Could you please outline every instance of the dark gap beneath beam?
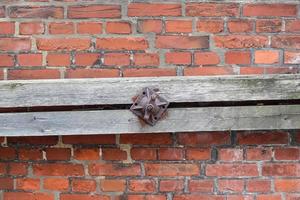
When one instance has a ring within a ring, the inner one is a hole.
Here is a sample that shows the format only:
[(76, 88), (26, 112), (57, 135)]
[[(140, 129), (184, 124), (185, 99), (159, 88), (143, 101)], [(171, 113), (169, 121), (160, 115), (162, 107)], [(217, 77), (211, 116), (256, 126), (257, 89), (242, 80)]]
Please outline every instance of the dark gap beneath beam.
[[(0, 113), (5, 113), (28, 112), (43, 112), (66, 111), (78, 111), (101, 110), (129, 110), (131, 104), (115, 104), (113, 105), (87, 105), (65, 106), (48, 106), (28, 107), (24, 107), (4, 108), (0, 108)], [(211, 102), (188, 102), (174, 103), (170, 103), (169, 108), (176, 108), (211, 107), (223, 107), (246, 106), (269, 105), (291, 105), (300, 104), (300, 99), (295, 100), (279, 100), (257, 101), (241, 101), (237, 102), (231, 101), (227, 101), (219, 102), (221, 101)]]

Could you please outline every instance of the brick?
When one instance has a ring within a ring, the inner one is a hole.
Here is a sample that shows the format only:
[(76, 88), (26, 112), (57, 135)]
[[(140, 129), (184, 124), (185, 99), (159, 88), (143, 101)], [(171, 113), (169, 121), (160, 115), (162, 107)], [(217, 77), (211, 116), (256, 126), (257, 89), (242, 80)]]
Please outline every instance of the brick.
[(139, 164), (118, 164), (100, 163), (97, 163), (89, 165), (89, 171), (90, 175), (95, 176), (139, 176), (141, 173), (141, 169)]
[(216, 67), (210, 66), (212, 67), (195, 67), (185, 68), (184, 71), (184, 75), (187, 76), (201, 76), (218, 75), (230, 75), (234, 74), (233, 68), (229, 67)]
[(88, 148), (90, 149), (84, 148), (78, 148), (80, 149), (75, 149), (74, 152), (74, 159), (79, 160), (98, 160), (100, 157), (99, 153), (99, 149), (97, 148)]
[(102, 158), (105, 160), (125, 160), (127, 159), (127, 155), (126, 151), (120, 150), (122, 149), (112, 148), (103, 148), (102, 151)]
[(150, 195), (146, 194), (148, 195), (129, 195), (127, 196), (127, 200), (167, 200), (167, 199), (166, 195)]
[(40, 179), (28, 178), (21, 179), (21, 178), (16, 180), (16, 189), (18, 189), (28, 191), (33, 191), (40, 190)]
[(71, 136), (63, 136), (62, 139), (63, 143), (66, 144), (115, 144), (116, 141), (115, 136), (116, 135), (96, 135), (82, 136), (84, 135), (78, 136), (74, 136), (75, 135)]
[(28, 164), (26, 163), (9, 163), (8, 166), (8, 174), (11, 175), (16, 176), (23, 175), (27, 175), (27, 170)]
[(240, 75), (249, 75), (260, 74), (264, 74), (265, 72), (265, 68), (263, 67), (240, 67)]
[(284, 63), (287, 64), (300, 64), (300, 52), (285, 51), (284, 56)]
[(60, 200), (110, 200), (110, 197), (108, 196), (103, 195), (87, 194), (60, 194)]
[(70, 160), (71, 154), (71, 149), (67, 148), (47, 148), (46, 150), (45, 148), (46, 156), (47, 160)]
[(0, 70), (0, 80), (3, 80), (4, 78), (4, 74), (3, 70)]
[(126, 66), (130, 65), (130, 54), (126, 53), (108, 53), (104, 54), (104, 65), (111, 66)]
[(27, 137), (29, 136), (25, 136), (23, 137), (8, 137), (7, 140), (8, 144), (12, 144), (27, 145), (53, 145), (57, 144), (58, 140), (58, 137), (56, 136), (43, 136), (41, 137), (37, 136), (33, 136)]
[(268, 74), (293, 74), (298, 73), (300, 72), (299, 68), (287, 67), (266, 67), (265, 69), (265, 73)]
[(147, 176), (155, 176), (162, 177), (167, 176), (165, 177), (184, 176), (191, 176), (195, 175), (195, 176), (199, 175), (199, 165), (197, 164), (161, 164), (145, 163), (145, 172)]
[(0, 38), (0, 51), (29, 51), (31, 48), (31, 42), (29, 38)]
[(182, 192), (184, 188), (184, 181), (182, 180), (161, 180), (159, 186), (159, 190), (162, 192)]
[(270, 45), (274, 48), (289, 48), (300, 49), (300, 35), (280, 35), (278, 36), (273, 36), (271, 42), (272, 44)]
[(0, 22), (0, 35), (13, 35), (15, 32), (15, 23), (13, 22)]
[(300, 190), (300, 179), (275, 179), (275, 183), (274, 181), (275, 187), (275, 191), (280, 192), (299, 192)]
[(120, 18), (121, 16), (121, 6), (119, 5), (87, 5), (83, 6), (69, 6), (68, 9), (68, 18), (78, 19), (91, 18)]
[(157, 158), (157, 150), (154, 148), (132, 148), (130, 154), (131, 154), (131, 158), (134, 160), (156, 160)]
[(77, 33), (82, 34), (101, 34), (102, 32), (102, 23), (96, 22), (79, 22), (77, 25)]
[(224, 28), (224, 22), (220, 20), (199, 20), (197, 23), (197, 31), (202, 32), (214, 33), (218, 33), (223, 32)]
[(19, 31), (21, 35), (34, 35), (43, 34), (45, 31), (44, 24), (41, 22), (21, 22), (19, 26)]
[(238, 20), (234, 20), (228, 21), (227, 27), (229, 32), (232, 33), (236, 33), (251, 32), (253, 29), (253, 22), (249, 20), (245, 20), (237, 19)]
[(258, 176), (258, 169), (256, 164), (208, 164), (206, 167), (206, 176), (211, 176), (230, 177), (237, 177), (235, 176), (247, 177)]
[(242, 35), (229, 35), (225, 36), (214, 36), (215, 45), (218, 47), (223, 48), (259, 48), (266, 47), (268, 43), (268, 39), (266, 36), (262, 36)]
[(219, 64), (220, 60), (219, 56), (214, 52), (195, 52), (194, 55), (194, 64), (197, 65), (215, 65)]
[(179, 195), (175, 195), (173, 199), (174, 200), (225, 200), (225, 196), (217, 195), (198, 194), (183, 194)]
[(5, 163), (0, 163), (0, 175), (4, 175), (7, 174), (7, 164)]
[(286, 196), (286, 200), (299, 200), (300, 196), (299, 194), (289, 194), (289, 192)]
[(70, 66), (71, 62), (70, 54), (53, 53), (51, 53), (47, 55), (47, 66), (58, 66), (56, 67), (66, 66), (66, 67)]
[(203, 146), (220, 145), (230, 144), (230, 134), (227, 132), (202, 132), (198, 133), (181, 133), (177, 134), (177, 139), (179, 144), (190, 146), (199, 145)]
[(85, 50), (89, 49), (91, 45), (91, 41), (90, 39), (82, 38), (38, 38), (37, 41), (37, 47), (39, 50), (50, 51), (54, 51), (63, 50), (68, 51), (75, 50), (77, 51), (81, 50)]
[(131, 24), (128, 22), (107, 22), (106, 25), (106, 33), (115, 34), (130, 34), (131, 32)]
[(73, 179), (72, 182), (72, 191), (77, 192), (95, 192), (96, 190), (96, 182), (95, 180), (81, 179)]
[(49, 33), (52, 34), (73, 34), (74, 32), (74, 24), (71, 22), (61, 22), (59, 23), (50, 23), (49, 26)]
[(192, 32), (192, 21), (184, 20), (169, 20), (165, 22), (165, 31), (168, 33), (188, 33)]
[(165, 62), (168, 64), (185, 65), (190, 65), (192, 61), (192, 56), (190, 52), (167, 52), (165, 55)]
[(75, 58), (75, 64), (78, 66), (93, 66), (97, 64), (98, 64), (99, 60), (99, 59), (101, 55), (97, 53), (76, 53)]
[(181, 14), (181, 5), (179, 4), (173, 4), (153, 3), (130, 3), (128, 6), (128, 16), (130, 17), (134, 17), (153, 16), (180, 16)]
[(300, 20), (294, 19), (296, 20), (287, 20), (285, 26), (285, 31), (288, 32), (300, 32)]
[(14, 61), (15, 63), (14, 58), (14, 56), (13, 55), (5, 54), (0, 54), (0, 67), (14, 67)]
[(292, 5), (294, 4), (246, 4), (243, 8), (243, 15), (246, 16), (268, 16), (272, 17), (281, 16), (296, 16), (297, 14), (297, 9), (296, 4)]
[(245, 65), (246, 64), (250, 64), (251, 62), (251, 52), (249, 51), (227, 51), (225, 54), (225, 62), (228, 64), (241, 64)]
[(69, 187), (69, 180), (66, 178), (45, 178), (44, 181), (43, 185), (44, 189), (58, 191), (67, 191)]
[(224, 179), (226, 180), (221, 179), (223, 180), (218, 180), (218, 184), (219, 192), (226, 193), (239, 193), (243, 192), (244, 188), (244, 180)]
[(227, 195), (227, 199), (225, 200), (254, 200), (254, 195)]
[(299, 160), (300, 158), (300, 149), (298, 148), (277, 148), (276, 147), (274, 156), (276, 160)]
[(156, 36), (156, 40), (155, 44), (156, 48), (171, 49), (205, 49), (209, 48), (209, 40), (208, 36), (186, 36), (168, 35), (159, 35), (161, 36)]
[(243, 149), (235, 148), (222, 148), (224, 149), (219, 149), (218, 155), (218, 159), (222, 161), (242, 161), (243, 159)]
[(142, 66), (140, 67), (149, 66), (159, 66), (159, 55), (155, 53), (137, 53), (135, 54), (134, 55), (134, 59), (133, 64), (136, 66)]
[(115, 179), (105, 179), (100, 181), (100, 187), (103, 192), (121, 192), (125, 191), (126, 187), (126, 180), (122, 180), (118, 179), (114, 180)]
[(160, 148), (158, 151), (158, 155), (160, 160), (183, 160), (184, 158), (184, 152), (183, 150), (185, 149), (179, 148)]
[(148, 48), (148, 43), (144, 38), (138, 37), (125, 37), (123, 38), (98, 38), (96, 41), (96, 47), (97, 49), (112, 50), (144, 50)]
[(299, 176), (300, 172), (299, 167), (300, 169), (300, 165), (298, 164), (287, 164), (283, 163), (277, 164), (265, 163), (267, 164), (263, 164), (262, 169), (262, 175), (265, 176), (289, 176), (293, 177), (295, 176)]
[(33, 167), (33, 171), (34, 175), (39, 176), (83, 176), (84, 174), (84, 170), (82, 165), (78, 164), (66, 164), (50, 163), (46, 163), (44, 164), (34, 164)]
[(150, 68), (140, 69), (136, 69), (130, 68), (132, 69), (127, 69), (123, 70), (123, 76), (126, 77), (152, 77), (169, 76), (176, 76), (176, 71), (175, 69), (167, 68)]
[(189, 160), (210, 160), (211, 158), (211, 149), (209, 148), (188, 148), (186, 151), (186, 159)]
[(162, 133), (160, 134), (122, 134), (120, 137), (120, 144), (131, 144), (152, 145), (157, 145), (172, 144), (172, 139), (171, 134), (167, 133)]
[(256, 200), (281, 200), (281, 195), (279, 194), (261, 194), (263, 195), (258, 195), (256, 196)]
[(189, 186), (189, 191), (193, 193), (194, 192), (208, 193), (212, 193), (213, 191), (214, 186), (212, 185), (214, 185), (214, 181), (212, 180), (190, 180), (189, 183), (188, 188)]
[[(67, 78), (96, 78), (113, 77), (118, 77), (119, 75), (119, 70), (117, 69), (74, 69), (69, 69), (71, 70), (67, 70), (66, 77)], [(89, 139), (88, 141), (90, 141)]]
[(7, 200), (40, 200), (54, 200), (54, 196), (53, 194), (43, 193), (38, 193), (27, 192), (29, 193), (23, 192), (4, 192), (3, 195), (4, 199)]
[(255, 63), (258, 64), (274, 64), (279, 62), (279, 53), (278, 51), (268, 50), (257, 50), (259, 51), (255, 51), (255, 56), (254, 54), (255, 59)]
[(128, 188), (130, 192), (135, 192), (150, 193), (155, 192), (155, 189), (156, 185), (154, 181), (155, 180), (145, 179), (141, 179), (139, 180), (129, 180), (128, 187)]
[(14, 187), (13, 179), (11, 178), (6, 178), (2, 177), (4, 178), (0, 178), (0, 190), (10, 190), (8, 189), (12, 190)]
[(8, 147), (0, 147), (0, 160), (13, 160), (15, 159), (17, 155), (16, 154), (16, 150), (14, 148)]
[(262, 19), (260, 19), (256, 21), (256, 32), (260, 33), (263, 32), (269, 32), (273, 33), (277, 32), (281, 32), (282, 27), (282, 23), (281, 20)]
[(161, 33), (162, 31), (162, 21), (160, 20), (144, 19), (146, 20), (139, 20), (138, 23), (138, 27), (137, 25), (138, 32), (143, 33), (151, 33), (149, 32), (157, 33)]
[(265, 132), (261, 131), (263, 132), (239, 132), (237, 135), (237, 143), (241, 145), (250, 145), (257, 144), (255, 145), (262, 144), (287, 144), (288, 142), (288, 133), (284, 132), (277, 131), (271, 132)]
[(43, 158), (42, 151), (39, 149), (25, 149), (23, 148), (19, 150), (19, 159), (22, 160), (42, 160)]
[(10, 7), (9, 8), (9, 17), (14, 18), (56, 18), (58, 19), (63, 18), (64, 12), (64, 11), (63, 7), (47, 6), (12, 6)]
[(258, 147), (254, 148), (247, 148), (246, 151), (246, 160), (259, 160), (257, 161), (262, 160), (260, 161), (267, 160), (271, 160), (272, 158), (272, 152), (271, 148), (265, 147)]
[(6, 7), (2, 6), (0, 8), (0, 17), (3, 18), (5, 17), (5, 8)]
[(22, 80), (31, 79), (58, 79), (60, 78), (60, 74), (59, 70), (51, 69), (43, 69), (39, 70), (9, 70), (8, 73), (8, 79), (11, 80), (19, 80), (24, 79)]
[(253, 179), (255, 180), (248, 180), (246, 183), (246, 187), (248, 192), (254, 192), (267, 193), (271, 192), (271, 181), (269, 180), (259, 180)]
[(215, 3), (187, 3), (186, 8), (186, 15), (189, 16), (194, 16), (213, 17), (217, 17), (234, 16), (238, 16), (239, 14), (239, 5), (237, 4), (216, 3)]
[(42, 54), (19, 54), (18, 56), (17, 54), (17, 59), (20, 66), (28, 66), (35, 67), (42, 66), (43, 58), (42, 59)]

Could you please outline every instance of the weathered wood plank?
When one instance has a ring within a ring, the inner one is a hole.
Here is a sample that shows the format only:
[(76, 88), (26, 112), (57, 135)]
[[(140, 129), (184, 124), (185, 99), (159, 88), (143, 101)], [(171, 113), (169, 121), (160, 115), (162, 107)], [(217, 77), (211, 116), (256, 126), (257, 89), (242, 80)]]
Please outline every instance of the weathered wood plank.
[(153, 127), (143, 124), (128, 110), (113, 110), (91, 111), (49, 112), (23, 113), (4, 113), (0, 114), (0, 136), (16, 136), (61, 135), (98, 134), (117, 134), (132, 133), (179, 132), (202, 131), (218, 131), (241, 130), (265, 130), (288, 129), (300, 129), (300, 105), (279, 105), (277, 106), (253, 106), (231, 107), (214, 107), (192, 108), (174, 108), (168, 110), (168, 114), (165, 119), (160, 121)]
[(236, 76), (202, 77), (187, 77), (135, 78), (119, 78), (97, 79), (79, 79), (57, 80), (36, 80), (0, 81), (0, 108), (17, 107), (48, 106), (81, 105), (126, 104), (132, 103), (132, 97), (136, 95), (143, 87), (148, 87), (159, 88), (163, 96), (171, 102), (202, 102), (225, 101), (271, 100), (300, 99), (300, 75), (271, 75), (267, 76)]

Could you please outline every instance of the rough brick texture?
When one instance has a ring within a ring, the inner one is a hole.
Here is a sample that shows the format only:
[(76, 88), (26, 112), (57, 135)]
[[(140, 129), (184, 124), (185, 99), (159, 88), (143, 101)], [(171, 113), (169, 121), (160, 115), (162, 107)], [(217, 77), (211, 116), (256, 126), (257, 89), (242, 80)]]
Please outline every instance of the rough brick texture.
[[(33, 79), (44, 78), (86, 78), (164, 76), (184, 75), (188, 76), (231, 75), (289, 73), (299, 73), (300, 57), (300, 3), (296, 0), (285, 1), (281, 0), (252, 0), (238, 1), (234, 0), (218, 1), (211, 0), (199, 1), (177, 0), (159, 1), (155, 0), (137, 1), (69, 0), (6, 0), (0, 2), (0, 79), (30, 79), (31, 73)], [(37, 72), (34, 70), (44, 70), (48, 68), (59, 70), (59, 76), (41, 71)], [(28, 70), (17, 74), (7, 74), (7, 69)], [(43, 73), (40, 77), (37, 73)]]
[[(231, 0), (207, 0), (203, 1), (177, 0), (160, 1), (156, 0), (135, 1), (123, 0), (106, 1), (102, 0), (1, 0), (0, 5), (0, 80), (34, 79), (88, 78), (123, 77), (232, 75), (300, 73), (300, 3), (296, 0), (247, 0), (243, 1)], [(28, 137), (0, 137), (0, 199), (7, 200), (300, 200), (300, 132), (296, 130), (285, 131), (172, 133), (115, 135)]]
[(33, 137), (29, 143), (23, 138), (8, 138), (4, 140), (0, 149), (0, 197), (4, 200), (95, 200), (185, 200), (207, 200), (234, 200), (238, 199), (251, 200), (259, 199), (298, 200), (300, 189), (300, 145), (300, 141), (294, 130), (283, 132), (268, 131), (244, 132), (215, 132), (144, 134), (122, 135), (77, 136), (60, 136), (56, 138)]

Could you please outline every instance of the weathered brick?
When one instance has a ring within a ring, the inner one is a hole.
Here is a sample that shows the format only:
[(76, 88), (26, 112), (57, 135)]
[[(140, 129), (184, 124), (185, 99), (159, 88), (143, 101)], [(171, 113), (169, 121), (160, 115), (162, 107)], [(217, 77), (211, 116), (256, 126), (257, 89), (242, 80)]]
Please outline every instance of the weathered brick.
[(18, 56), (17, 54), (17, 59), (20, 66), (28, 66), (35, 67), (42, 66), (42, 61), (43, 63), (42, 58), (43, 60), (42, 55), (43, 54), (19, 54)]
[(110, 5), (106, 4), (108, 5), (99, 5), (71, 6), (68, 7), (68, 18), (78, 19), (91, 18), (120, 18), (121, 14), (121, 9), (120, 5)]
[(167, 52), (165, 55), (165, 62), (168, 64), (185, 65), (190, 65), (192, 61), (192, 54), (189, 52)]
[(206, 36), (186, 36), (166, 35), (161, 35), (156, 37), (156, 48), (171, 49), (205, 49), (209, 48), (209, 38)]
[(47, 160), (70, 160), (71, 154), (71, 149), (67, 148), (47, 148), (46, 150), (45, 148), (46, 156)]
[(0, 35), (13, 35), (15, 32), (15, 23), (13, 22), (0, 22)]
[(124, 151), (120, 149), (114, 148), (103, 148), (102, 151), (102, 158), (105, 160), (126, 160), (127, 158), (127, 153)]
[(296, 20), (287, 20), (285, 26), (286, 33), (287, 32), (300, 32), (300, 20), (294, 19)]
[(300, 148), (285, 148), (281, 147), (283, 148), (277, 148), (276, 147), (274, 156), (276, 160), (299, 160), (300, 158)]
[(160, 186), (159, 189), (161, 192), (179, 192), (183, 191), (184, 187), (184, 181), (182, 180), (161, 180), (159, 186)]
[(22, 160), (42, 160), (43, 158), (42, 151), (39, 149), (29, 149), (21, 148), (23, 149), (19, 149), (19, 159)]
[(137, 16), (135, 17), (150, 16), (180, 16), (181, 14), (181, 5), (179, 4), (171, 4), (153, 3), (130, 3), (128, 6), (128, 16), (132, 17)]
[(258, 176), (258, 168), (256, 164), (209, 164), (207, 165), (206, 166), (206, 176), (214, 176), (229, 177), (233, 177), (238, 176), (245, 177)]
[(64, 11), (63, 7), (47, 6), (11, 6), (13, 7), (9, 7), (9, 17), (14, 18), (59, 18), (57, 19), (63, 18), (63, 15)]
[(56, 22), (54, 23), (50, 23), (49, 26), (49, 33), (52, 34), (73, 34), (74, 32), (74, 24), (71, 22)]
[(50, 51), (54, 51), (65, 50), (67, 51), (76, 50), (76, 51), (89, 49), (91, 45), (91, 40), (86, 38), (38, 38), (37, 41), (37, 47), (39, 50)]
[(244, 189), (244, 180), (227, 179), (218, 180), (218, 187), (220, 192), (225, 193), (241, 193)]
[[(119, 77), (119, 70), (117, 69), (98, 69), (94, 68), (96, 69), (68, 69), (66, 72), (66, 78), (96, 78), (113, 77)], [(87, 142), (93, 142), (92, 140), (88, 139)], [(81, 141), (84, 143), (87, 141)], [(95, 140), (94, 142), (96, 142)]]
[(14, 187), (13, 179), (11, 178), (4, 178), (4, 177), (2, 178), (1, 176), (0, 181), (0, 190), (12, 190)]
[(235, 19), (237, 20), (232, 20), (228, 21), (227, 27), (229, 32), (234, 33), (251, 32), (253, 29), (253, 22), (251, 20), (247, 20)]
[(0, 147), (0, 160), (14, 160), (16, 157), (17, 156), (16, 151), (14, 148), (8, 147)]
[(235, 148), (221, 148), (223, 149), (219, 149), (218, 155), (218, 159), (224, 161), (234, 161), (232, 162), (238, 161), (242, 161), (243, 159), (243, 149)]
[(189, 160), (210, 160), (211, 158), (211, 149), (209, 148), (188, 148), (186, 151), (186, 159)]
[(184, 145), (189, 145), (187, 146), (194, 145), (199, 145), (206, 146), (215, 145), (230, 144), (230, 134), (227, 132), (202, 132), (198, 133), (179, 133), (177, 136), (178, 143)]
[(172, 139), (171, 134), (167, 133), (163, 133), (161, 134), (122, 134), (120, 137), (120, 143), (123, 144), (134, 144), (151, 145), (159, 145), (168, 144), (172, 144)]
[(275, 179), (275, 191), (280, 192), (299, 192), (300, 190), (300, 179)]
[(213, 188), (214, 182), (212, 179), (208, 179), (206, 180), (190, 180), (188, 184), (189, 190), (189, 191), (193, 193), (194, 192), (208, 193), (212, 193), (213, 192)]
[(45, 30), (44, 24), (41, 22), (21, 22), (19, 26), (19, 31), (21, 35), (30, 35), (43, 34)]
[(300, 52), (286, 51), (285, 50), (284, 57), (284, 63), (287, 64), (300, 64)]
[(108, 196), (103, 195), (89, 194), (60, 194), (60, 200), (110, 200), (110, 197)]
[(179, 176), (191, 176), (195, 175), (195, 176), (199, 175), (199, 165), (195, 164), (158, 164), (146, 163), (145, 166), (145, 172), (147, 176), (156, 176), (160, 177), (167, 176), (167, 177), (172, 176), (170, 177)]
[(72, 182), (72, 191), (77, 192), (95, 192), (96, 190), (96, 181), (91, 179), (73, 179)]
[(63, 136), (63, 138), (62, 139), (64, 144), (115, 144), (115, 135), (92, 135), (86, 136), (80, 135), (82, 136), (78, 136), (72, 135), (74, 136)]
[(141, 173), (141, 169), (139, 164), (118, 164), (100, 163), (97, 163), (89, 165), (89, 171), (90, 175), (95, 176), (139, 176)]
[(183, 160), (184, 158), (184, 149), (180, 148), (160, 148), (158, 152), (159, 159), (162, 160)]
[(14, 67), (14, 61), (15, 63), (14, 58), (14, 56), (13, 55), (5, 54), (0, 54), (0, 67)]
[(98, 38), (96, 41), (96, 47), (97, 49), (112, 50), (144, 50), (148, 48), (148, 43), (144, 38), (138, 37), (126, 37), (124, 38)]
[(224, 28), (224, 22), (220, 20), (199, 20), (197, 23), (197, 30), (200, 32), (217, 33), (223, 32)]
[(224, 48), (257, 48), (266, 47), (268, 43), (268, 39), (266, 36), (262, 36), (242, 35), (228, 35), (226, 36), (215, 36), (214, 38), (215, 44), (217, 47)]
[(269, 50), (257, 50), (254, 55), (255, 59), (255, 63), (258, 64), (275, 64), (279, 62), (279, 51)]
[(239, 14), (239, 5), (237, 4), (217, 3), (188, 3), (186, 6), (186, 15), (189, 16), (202, 16), (206, 17), (223, 16), (221, 17), (230, 16), (238, 16)]
[(16, 189), (18, 189), (28, 191), (36, 191), (40, 190), (40, 179), (32, 178), (21, 178), (16, 180)]
[(8, 137), (7, 140), (8, 144), (13, 144), (26, 145), (30, 144), (31, 145), (53, 145), (57, 144), (58, 140), (58, 137), (56, 136), (41, 136), (43, 137), (35, 136), (26, 136), (22, 137)]
[(272, 149), (267, 147), (258, 147), (256, 148), (247, 148), (246, 151), (246, 160), (258, 160), (256, 161), (260, 160), (262, 161), (267, 160), (271, 160), (272, 156)]
[(5, 200), (34, 200), (54, 200), (54, 196), (53, 194), (43, 193), (38, 193), (27, 192), (29, 193), (23, 192), (4, 192), (3, 196)]
[(156, 184), (155, 184), (154, 180), (146, 179), (140, 179), (138, 180), (129, 180), (129, 183), (128, 188), (130, 192), (138, 192), (147, 193), (151, 193), (155, 191)]
[(288, 133), (284, 132), (276, 131), (272, 132), (248, 132), (242, 132), (238, 133), (237, 138), (237, 143), (242, 145), (249, 144), (247, 145), (256, 144), (287, 144), (288, 142)]
[(123, 192), (125, 190), (126, 186), (126, 180), (120, 179), (105, 179), (100, 181), (100, 187), (102, 191), (107, 192)]
[(272, 37), (271, 46), (274, 48), (291, 48), (300, 49), (300, 35), (277, 35), (279, 36), (274, 36)]
[(254, 179), (252, 180), (248, 180), (246, 183), (246, 190), (249, 192), (256, 192), (267, 193), (271, 191), (271, 181), (269, 180), (264, 180)]
[(77, 25), (77, 33), (82, 34), (98, 34), (102, 33), (102, 23), (98, 22), (79, 22)]
[(27, 51), (31, 49), (31, 42), (29, 38), (18, 38), (14, 37), (16, 38), (0, 38), (0, 50), (3, 51)]
[(246, 64), (250, 64), (251, 62), (251, 52), (249, 51), (227, 51), (225, 54), (225, 62), (228, 64), (241, 64), (245, 65)]
[(59, 70), (51, 69), (43, 69), (39, 70), (38, 69), (34, 70), (9, 70), (8, 73), (8, 79), (11, 80), (19, 80), (24, 79), (22, 80), (31, 79), (58, 79), (60, 78), (60, 74)]
[(281, 20), (262, 19), (260, 19), (256, 21), (256, 32), (260, 33), (263, 32), (272, 32), (270, 33), (280, 32), (282, 28), (282, 24)]
[(27, 175), (27, 173), (28, 163), (21, 163), (17, 162), (13, 162), (8, 164), (8, 174), (11, 175), (16, 176), (23, 175)]
[(131, 24), (128, 22), (107, 22), (106, 25), (106, 33), (115, 34), (130, 34), (131, 32)]
[(217, 53), (213, 52), (195, 52), (194, 55), (194, 64), (197, 65), (215, 65), (219, 64), (220, 60), (220, 59)]
[(175, 195), (173, 199), (176, 200), (209, 200), (207, 199), (212, 200), (225, 200), (226, 197), (221, 195), (216, 195), (200, 194), (181, 194), (179, 195)]
[(135, 54), (134, 55), (134, 59), (133, 64), (136, 66), (142, 66), (140, 67), (149, 66), (159, 66), (159, 55), (155, 53), (137, 53)]
[(286, 163), (273, 163), (275, 164), (269, 163), (265, 163), (267, 164), (263, 164), (262, 169), (262, 175), (265, 176), (289, 176), (293, 177), (298, 176), (300, 175), (300, 165), (295, 163), (288, 164)]
[(138, 32), (143, 33), (147, 33), (151, 32), (156, 33), (161, 33), (162, 31), (162, 21), (160, 20), (144, 19), (146, 20), (139, 20), (138, 23), (138, 28), (137, 26)]
[(97, 148), (79, 148), (74, 150), (74, 159), (79, 160), (88, 160), (86, 161), (93, 160), (98, 160), (100, 157), (99, 153), (99, 149)]
[(296, 4), (245, 4), (243, 8), (243, 15), (246, 16), (269, 16), (273, 17), (280, 16), (296, 16), (297, 14), (297, 8)]
[(192, 32), (192, 21), (188, 20), (169, 20), (165, 22), (165, 31), (169, 33), (188, 33)]
[(69, 180), (66, 178), (45, 178), (44, 180), (43, 187), (48, 190), (61, 191), (67, 191), (69, 187)]
[(47, 163), (43, 164), (34, 164), (33, 167), (33, 173), (37, 176), (83, 176), (84, 174), (84, 170), (82, 165), (78, 164), (66, 164), (50, 163)]
[(157, 150), (154, 148), (132, 148), (130, 154), (131, 154), (131, 158), (134, 160), (156, 160), (157, 158)]
[(97, 53), (76, 53), (75, 58), (75, 64), (78, 66), (93, 66), (97, 64), (98, 64), (99, 60), (99, 59), (101, 55)]
[(105, 54), (104, 55), (104, 62), (103, 64), (107, 66), (126, 66), (130, 65), (130, 54), (126, 53), (107, 53)]
[(70, 54), (60, 53), (49, 53), (47, 56), (47, 66), (57, 66), (55, 67), (62, 66), (66, 66), (66, 67), (70, 66), (71, 62)]

